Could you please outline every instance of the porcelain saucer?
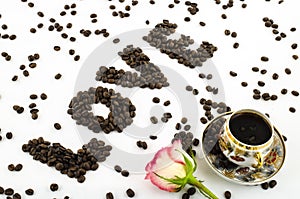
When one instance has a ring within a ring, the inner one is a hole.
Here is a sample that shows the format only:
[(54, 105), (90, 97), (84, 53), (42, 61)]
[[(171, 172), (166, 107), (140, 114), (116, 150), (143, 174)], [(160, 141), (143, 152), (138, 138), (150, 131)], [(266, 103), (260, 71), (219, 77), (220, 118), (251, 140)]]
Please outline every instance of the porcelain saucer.
[(280, 170), (285, 160), (286, 152), (284, 141), (282, 136), (274, 126), (274, 141), (272, 149), (268, 156), (264, 160), (264, 165), (260, 168), (244, 167), (237, 165), (233, 163), (222, 153), (218, 143), (219, 137), (220, 132), (223, 130), (223, 126), (226, 120), (233, 112), (227, 112), (217, 117), (210, 122), (205, 129), (203, 133), (202, 142), (202, 148), (204, 156), (206, 161), (213, 170), (219, 175), (225, 179), (232, 182), (245, 185), (257, 185), (269, 180), (271, 178)]

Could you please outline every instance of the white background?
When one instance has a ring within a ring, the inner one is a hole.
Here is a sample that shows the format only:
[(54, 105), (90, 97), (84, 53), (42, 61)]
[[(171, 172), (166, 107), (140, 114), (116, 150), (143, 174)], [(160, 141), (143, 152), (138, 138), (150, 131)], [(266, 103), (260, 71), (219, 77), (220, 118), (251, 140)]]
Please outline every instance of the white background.
[[(132, 175), (128, 178), (122, 177), (111, 169), (101, 165), (98, 170), (87, 174), (85, 183), (81, 184), (34, 160), (27, 154), (22, 152), (21, 146), (29, 140), (41, 136), (52, 142), (59, 142), (75, 151), (80, 148), (82, 144), (73, 121), (66, 113), (68, 104), (74, 93), (74, 85), (79, 71), (85, 59), (91, 52), (106, 39), (101, 36), (84, 37), (78, 33), (81, 28), (93, 30), (107, 28), (111, 37), (127, 31), (142, 28), (152, 28), (164, 18), (179, 24), (177, 32), (192, 36), (198, 44), (205, 39), (217, 46), (218, 50), (212, 60), (222, 77), (227, 103), (235, 110), (243, 108), (254, 108), (264, 113), (269, 113), (273, 122), (287, 137), (287, 157), (283, 168), (275, 177), (279, 184), (272, 190), (265, 191), (258, 187), (241, 186), (229, 183), (216, 175), (201, 158), (196, 176), (205, 181), (205, 185), (221, 198), (225, 190), (230, 190), (233, 198), (284, 198), (298, 195), (299, 179), (298, 140), (300, 139), (298, 128), (300, 106), (298, 98), (291, 95), (282, 96), (279, 91), (283, 88), (300, 90), (299, 77), (300, 73), (299, 62), (292, 59), (291, 55), (299, 53), (299, 49), (293, 51), (290, 46), (299, 40), (299, 33), (288, 31), (292, 27), (300, 28), (296, 25), (299, 18), (298, 4), (296, 0), (285, 1), (281, 6), (275, 1), (268, 2), (262, 1), (247, 2), (247, 9), (241, 9), (241, 1), (236, 1), (234, 7), (225, 11), (213, 1), (197, 1), (200, 12), (191, 18), (191, 22), (184, 22), (183, 17), (190, 16), (183, 1), (172, 9), (167, 8), (170, 1), (160, 1), (151, 6), (147, 1), (140, 1), (138, 6), (132, 8), (131, 17), (124, 19), (111, 16), (110, 2), (101, 0), (93, 1), (77, 1), (77, 14), (74, 18), (69, 14), (64, 17), (58, 16), (65, 4), (74, 2), (64, 0), (34, 1), (36, 7), (30, 8), (19, 0), (0, 0), (1, 24), (8, 24), (8, 31), (1, 30), (1, 34), (14, 33), (19, 37), (14, 41), (0, 39), (0, 51), (7, 51), (13, 58), (9, 63), (0, 57), (0, 124), (2, 138), (9, 130), (15, 135), (12, 140), (3, 139), (0, 143), (0, 186), (13, 188), (27, 198), (63, 198), (66, 194), (75, 199), (88, 198), (105, 198), (105, 193), (111, 191), (118, 198), (126, 198), (125, 192), (129, 187), (136, 191), (136, 198), (180, 198), (182, 193), (168, 193), (159, 190), (149, 182), (144, 180), (144, 175)], [(170, 60), (158, 53), (154, 56), (149, 55), (153, 62), (159, 64), (177, 66), (192, 86), (199, 89), (201, 95), (196, 98), (207, 96), (205, 87), (195, 72), (178, 65), (175, 60)], [(141, 94), (132, 99), (138, 110), (134, 123), (148, 123), (150, 115), (145, 110), (143, 114), (143, 107), (152, 106), (151, 99), (156, 95), (162, 95), (163, 91), (148, 92), (148, 100)], [(72, 21), (74, 27), (66, 33), (76, 36), (77, 40), (74, 44), (61, 38), (59, 33), (49, 32), (47, 28), (51, 17), (56, 18), (62, 25)], [(257, 80), (263, 80), (267, 84), (261, 91), (279, 94), (279, 98), (276, 102), (253, 101), (252, 90), (257, 87)], [(31, 102), (29, 95), (33, 93), (40, 94), (46, 92), (49, 98), (45, 101), (37, 100), (40, 118), (34, 122), (30, 117), (28, 106)], [(263, 26), (262, 17), (271, 17), (279, 26), (279, 30), (287, 34), (287, 38), (277, 43), (270, 29)], [(24, 78), (18, 68), (22, 64), (28, 64), (27, 56), (37, 52), (41, 55), (37, 68), (30, 70), (30, 77)], [(135, 146), (136, 139), (124, 139), (125, 148), (137, 153), (144, 153)], [(7, 165), (11, 163), (21, 163), (25, 166), (21, 172), (8, 172)], [(174, 126), (182, 116), (177, 110), (173, 118), (166, 127), (167, 134)], [(72, 47), (81, 57), (80, 62), (74, 62), (68, 51)], [(14, 104), (25, 106), (25, 113), (19, 115), (11, 109)], [(250, 71), (253, 65), (269, 71), (265, 76)], [(34, 35), (29, 32), (30, 27), (35, 27), (40, 22), (45, 26)], [(236, 39), (224, 35), (225, 28), (239, 33)], [(49, 190), (49, 185), (54, 182), (60, 185), (59, 191), (54, 193)], [(91, 24), (89, 15), (93, 13), (98, 13), (98, 24)], [(31, 187), (37, 192), (31, 197), (25, 196), (24, 190)], [(163, 146), (149, 141), (151, 153)], [(62, 124), (62, 131), (56, 131), (52, 126), (56, 121)], [(114, 3), (119, 8), (123, 8), (132, 1), (127, 1), (121, 5), (118, 1)], [(267, 64), (260, 61), (260, 56), (268, 56), (270, 60)], [(288, 76), (283, 72), (287, 66), (292, 70), (292, 75)], [(228, 75), (230, 70), (237, 72), (239, 77), (234, 78)], [(53, 76), (59, 72), (63, 75), (62, 80), (55, 80)], [(20, 75), (18, 82), (12, 82), (11, 78), (16, 74)], [(42, 19), (35, 14), (42, 10), (46, 16)], [(274, 72), (280, 74), (277, 81), (271, 80)], [(293, 114), (288, 111), (290, 106), (296, 107), (297, 112)], [(59, 53), (52, 49), (56, 45), (60, 45), (62, 49)], [(243, 81), (247, 81), (249, 85), (246, 89), (239, 85)], [(119, 134), (112, 133), (108, 139), (118, 139)], [(240, 47), (234, 50), (232, 46), (234, 42), (240, 42)], [(199, 26), (199, 21), (205, 21), (206, 27)], [(225, 20), (220, 17), (224, 13), (229, 17)], [(144, 23), (147, 19), (151, 21), (149, 27)], [(203, 129), (204, 125), (192, 124), (199, 125), (199, 132)]]

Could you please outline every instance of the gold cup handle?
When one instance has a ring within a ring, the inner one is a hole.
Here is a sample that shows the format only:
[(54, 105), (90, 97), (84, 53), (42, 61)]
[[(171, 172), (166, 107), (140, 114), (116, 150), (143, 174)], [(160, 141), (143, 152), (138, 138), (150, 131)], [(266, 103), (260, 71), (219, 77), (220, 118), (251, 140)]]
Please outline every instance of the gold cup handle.
[(260, 152), (256, 152), (254, 156), (255, 159), (257, 163), (256, 165), (254, 164), (255, 165), (251, 165), (255, 168), (261, 168), (263, 166), (264, 162), (263, 163), (262, 153)]

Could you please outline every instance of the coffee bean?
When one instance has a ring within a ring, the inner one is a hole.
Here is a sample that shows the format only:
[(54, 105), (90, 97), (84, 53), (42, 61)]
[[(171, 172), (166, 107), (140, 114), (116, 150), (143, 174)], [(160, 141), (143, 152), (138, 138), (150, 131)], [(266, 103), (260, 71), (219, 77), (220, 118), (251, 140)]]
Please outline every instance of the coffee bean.
[(196, 89), (193, 89), (192, 93), (194, 94), (192, 95), (198, 95), (199, 93), (200, 92)]
[(243, 3), (242, 6), (242, 8), (246, 8), (247, 6), (248, 5)]
[(186, 86), (186, 90), (188, 91), (192, 91), (193, 89), (193, 87), (191, 86)]
[(240, 84), (244, 87), (247, 87), (248, 85), (248, 83), (247, 82), (243, 82)]
[(7, 132), (6, 135), (7, 140), (8, 139), (12, 139), (13, 135), (11, 132)]
[(286, 36), (286, 34), (282, 32), (281, 34), (280, 32), (280, 36), (283, 38), (287, 37)]
[(163, 104), (164, 106), (168, 106), (172, 103), (168, 100), (164, 102)]
[(59, 187), (56, 183), (52, 183), (50, 186), (50, 190), (54, 192), (58, 190), (59, 188)]
[(289, 110), (291, 113), (295, 113), (296, 111), (297, 110), (293, 107), (290, 107)]
[(291, 57), (295, 60), (299, 59), (298, 58), (298, 55), (294, 55)]
[(34, 68), (38, 65), (35, 63), (30, 63), (29, 66), (30, 68)]
[(262, 56), (261, 58), (261, 62), (262, 61), (266, 62), (269, 61), (269, 58), (265, 56)]
[(129, 176), (129, 172), (126, 170), (122, 170), (121, 173), (122, 176), (127, 177)]
[(122, 169), (119, 165), (116, 165), (114, 168), (115, 171), (119, 173), (123, 170)]
[(252, 71), (255, 72), (259, 72), (259, 68), (257, 67), (252, 67)]
[(21, 164), (17, 164), (15, 167), (15, 171), (21, 171), (23, 167), (23, 165)]
[(156, 140), (157, 138), (157, 136), (151, 135), (148, 137), (153, 140)]
[(151, 118), (150, 116), (150, 120), (153, 124), (157, 124), (158, 123), (158, 119), (154, 116), (152, 116)]
[(261, 184), (262, 189), (267, 190), (269, 188), (269, 184), (266, 182)]
[(106, 194), (106, 199), (114, 199), (114, 197), (112, 193), (110, 192)]
[(262, 87), (266, 85), (265, 84), (263, 81), (258, 81), (258, 85)]
[(78, 13), (74, 10), (70, 12), (72, 16), (73, 15), (76, 15)]
[(30, 196), (34, 194), (34, 190), (30, 188), (31, 189), (27, 189), (25, 192), (26, 194)]
[(280, 77), (279, 76), (277, 73), (274, 73), (272, 76), (273, 79), (276, 80)]
[(115, 44), (120, 42), (120, 40), (121, 39), (117, 38), (113, 40), (113, 44), (114, 42)]
[(288, 68), (286, 68), (285, 71), (286, 74), (290, 75), (291, 74), (291, 70)]
[(5, 189), (4, 193), (5, 195), (10, 196), (14, 194), (14, 190), (12, 188), (9, 188)]
[(285, 93), (286, 95), (288, 91), (287, 90), (287, 89), (282, 89), (281, 92), (281, 94), (285, 95)]
[(236, 38), (237, 37), (237, 33), (236, 32), (232, 32), (231, 35), (231, 37)]
[(296, 28), (294, 27), (290, 29), (291, 32), (295, 32), (296, 30)]
[(152, 99), (153, 103), (159, 103), (160, 101), (161, 100), (157, 97), (155, 97)]
[(54, 78), (57, 80), (58, 80), (63, 76), (59, 73), (57, 74), (56, 74)]
[(281, 36), (279, 36), (275, 37), (276, 42), (277, 41), (280, 41), (281, 40)]
[(182, 125), (183, 124), (186, 124), (188, 120), (186, 117), (183, 117), (181, 120)]
[(60, 46), (54, 46), (54, 50), (56, 51), (60, 51), (61, 47), (60, 49)]
[(14, 171), (15, 170), (15, 166), (13, 164), (9, 164), (8, 167), (9, 172), (10, 171)]
[(296, 49), (297, 48), (297, 44), (295, 43), (291, 45), (292, 50), (293, 49)]
[(18, 77), (19, 76), (14, 75), (12, 79), (12, 81), (17, 81)]
[(190, 199), (190, 197), (188, 193), (184, 193), (182, 196), (182, 199)]
[(54, 127), (56, 130), (60, 130), (61, 129), (61, 125), (59, 123), (55, 123), (54, 126)]
[(226, 199), (230, 199), (231, 197), (231, 192), (229, 191), (225, 191), (224, 195)]
[(129, 189), (131, 188), (127, 189), (126, 193), (129, 198), (131, 198), (135, 196), (135, 192), (131, 189)]
[(3, 194), (5, 190), (4, 189), (4, 188), (0, 186), (0, 194)]
[(223, 14), (221, 15), (222, 19), (227, 19), (227, 18), (226, 14)]
[(230, 71), (230, 75), (233, 77), (236, 77), (237, 75), (237, 73), (232, 71)]
[(205, 26), (207, 24), (204, 22), (199, 22), (200, 26)]
[(230, 35), (230, 30), (226, 29), (224, 32), (226, 36)]
[(291, 94), (295, 96), (299, 96), (299, 92), (294, 90), (290, 92), (292, 93)]
[(200, 121), (202, 124), (206, 124), (207, 123), (207, 119), (203, 117), (202, 118), (201, 116)]
[(31, 116), (32, 119), (34, 120), (38, 119), (38, 114), (35, 112), (33, 112)]
[(42, 100), (46, 100), (47, 99), (47, 95), (44, 93), (43, 92), (40, 96), (40, 97)]
[(79, 61), (80, 60), (80, 56), (78, 55), (77, 55), (74, 57), (74, 61)]
[(39, 97), (35, 94), (31, 94), (30, 97), (30, 99), (34, 100), (38, 98)]
[(184, 20), (184, 21), (189, 22), (190, 20), (190, 18), (189, 17), (185, 17)]
[(75, 54), (75, 50), (71, 49), (70, 48), (69, 53), (70, 55), (74, 55)]
[(239, 47), (239, 43), (234, 43), (233, 48), (237, 49)]
[(38, 12), (37, 15), (40, 17), (44, 17), (44, 14), (42, 12)]
[(31, 28), (30, 31), (32, 33), (36, 33), (36, 29), (35, 28)]
[(271, 180), (269, 183), (269, 187), (272, 188), (273, 188), (277, 185), (277, 181), (275, 180)]
[(266, 74), (267, 72), (268, 71), (264, 69), (260, 71), (262, 75), (263, 74)]
[(200, 142), (199, 139), (195, 138), (193, 140), (193, 144), (192, 142), (193, 146), (198, 146)]
[(185, 131), (189, 131), (191, 127), (190, 125), (185, 125), (184, 128)]

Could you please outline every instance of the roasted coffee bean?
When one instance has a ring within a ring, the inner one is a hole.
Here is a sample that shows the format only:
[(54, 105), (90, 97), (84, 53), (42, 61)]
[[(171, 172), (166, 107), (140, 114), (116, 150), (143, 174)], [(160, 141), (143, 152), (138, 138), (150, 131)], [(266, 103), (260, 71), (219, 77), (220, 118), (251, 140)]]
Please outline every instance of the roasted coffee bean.
[(175, 126), (176, 131), (177, 130), (180, 130), (181, 128), (181, 124), (179, 123), (178, 122)]
[(266, 182), (261, 184), (262, 189), (267, 190), (269, 188), (269, 184)]
[(8, 139), (12, 139), (13, 135), (11, 132), (7, 132), (6, 135), (7, 140)]
[(263, 74), (266, 74), (267, 72), (268, 71), (264, 69), (260, 71), (262, 75)]
[(186, 124), (188, 120), (186, 117), (183, 117), (181, 120), (182, 125), (183, 124)]
[(192, 91), (193, 89), (193, 87), (191, 86), (186, 86), (186, 90), (188, 91)]
[(281, 94), (285, 95), (285, 93), (286, 95), (288, 91), (287, 90), (287, 89), (282, 89), (281, 92)]
[(293, 49), (296, 49), (297, 48), (297, 44), (295, 43), (291, 45), (292, 50)]
[(194, 94), (192, 95), (198, 95), (199, 93), (200, 92), (196, 89), (193, 89), (192, 93)]
[(229, 191), (225, 191), (224, 195), (226, 199), (230, 199), (231, 197), (231, 192)]
[(230, 35), (230, 30), (226, 29), (224, 32), (224, 33), (226, 36)]
[(189, 131), (191, 127), (190, 125), (185, 125), (184, 128), (185, 131)]
[(38, 119), (38, 114), (35, 112), (33, 112), (31, 116), (32, 119), (34, 120)]
[(184, 20), (185, 22), (189, 22), (190, 20), (190, 18), (189, 17), (185, 17)]
[(123, 170), (122, 169), (119, 165), (116, 165), (114, 168), (115, 171), (119, 173)]
[(276, 42), (277, 41), (280, 41), (281, 40), (281, 36), (279, 36), (275, 37)]
[(184, 193), (182, 196), (182, 199), (190, 199), (190, 195), (188, 193)]
[(36, 33), (36, 29), (35, 28), (31, 28), (30, 31), (32, 33)]
[(120, 42), (120, 40), (121, 39), (117, 38), (113, 40), (113, 44), (114, 42), (115, 44)]
[(262, 87), (266, 85), (265, 84), (263, 81), (258, 81), (258, 85)]
[(40, 96), (40, 97), (42, 100), (46, 100), (47, 99), (47, 95), (44, 93), (43, 92)]
[(283, 38), (287, 37), (286, 36), (286, 34), (282, 32), (281, 34), (280, 32), (280, 36)]
[(29, 66), (30, 68), (34, 68), (38, 65), (35, 63), (30, 63)]
[(261, 61), (265, 62), (269, 61), (269, 58), (265, 56), (262, 56), (261, 59)]
[(297, 110), (293, 107), (290, 107), (289, 110), (291, 113), (295, 113), (296, 111)]
[(25, 192), (26, 194), (30, 196), (34, 194), (34, 190), (30, 188), (31, 189), (27, 189)]
[(57, 74), (56, 74), (54, 78), (58, 80), (59, 79), (63, 76), (59, 73)]
[(44, 14), (42, 12), (38, 12), (37, 15), (40, 17), (44, 17)]
[(35, 94), (31, 94), (30, 97), (30, 99), (34, 100), (38, 98), (39, 97)]
[(244, 87), (247, 87), (248, 85), (248, 83), (247, 82), (243, 82), (240, 84)]
[(131, 188), (127, 189), (126, 193), (129, 198), (131, 198), (135, 196), (135, 192), (131, 189), (129, 189)]
[(150, 116), (150, 120), (153, 124), (157, 124), (158, 123), (158, 119), (154, 116), (152, 116), (151, 118)]
[(114, 197), (112, 193), (110, 192), (106, 194), (106, 199), (114, 199)]
[(5, 189), (4, 193), (5, 195), (10, 196), (14, 194), (14, 190), (12, 188), (9, 188)]
[(280, 77), (279, 76), (277, 73), (274, 73), (272, 76), (273, 79), (276, 80)]
[(9, 164), (8, 167), (9, 172), (10, 171), (14, 171), (15, 170), (15, 166), (13, 164)]
[(157, 97), (155, 97), (152, 99), (153, 103), (160, 103), (160, 99)]
[(269, 187), (272, 188), (273, 188), (277, 185), (277, 181), (275, 180), (271, 180), (269, 183)]
[(291, 74), (291, 70), (288, 68), (286, 68), (285, 71), (286, 74), (290, 75)]
[(196, 193), (196, 189), (194, 187), (190, 187), (187, 191), (187, 193), (191, 196), (195, 194)]
[(283, 135), (282, 136), (284, 141), (287, 141), (287, 137)]
[(296, 28), (294, 27), (290, 29), (291, 32), (295, 32), (296, 30)]
[(252, 67), (252, 71), (255, 72), (259, 72), (259, 68), (257, 67)]
[(127, 177), (129, 176), (129, 172), (126, 170), (122, 170), (121, 173), (122, 176)]
[(236, 77), (237, 75), (237, 73), (232, 71), (230, 71), (230, 75), (233, 77)]
[(205, 117), (201, 117), (200, 120), (200, 121), (202, 124), (206, 124), (208, 122), (206, 118)]
[(60, 51), (61, 47), (60, 49), (60, 46), (54, 46), (54, 50), (56, 51)]
[(21, 164), (17, 164), (15, 167), (15, 171), (21, 171), (23, 167), (23, 165)]
[(80, 56), (78, 55), (77, 55), (74, 57), (74, 61), (79, 61), (80, 60)]
[(295, 96), (299, 96), (299, 92), (294, 90), (290, 92), (292, 93), (291, 94)]
[(200, 26), (205, 26), (206, 24), (206, 23), (201, 21), (200, 23), (199, 21)]
[(56, 183), (52, 183), (50, 186), (50, 190), (54, 192), (58, 190), (59, 188), (59, 187)]
[(237, 33), (236, 32), (232, 32), (231, 35), (231, 37), (236, 38), (237, 37)]
[(153, 140), (156, 140), (157, 138), (157, 136), (151, 135), (148, 137)]
[(14, 75), (16, 76), (13, 76), (12, 81), (17, 81), (18, 77), (19, 76)]
[(221, 15), (222, 19), (227, 19), (227, 18), (226, 14), (223, 14)]
[(168, 100), (164, 102), (163, 104), (164, 106), (168, 106), (172, 103)]
[(233, 46), (233, 48), (237, 49), (239, 47), (239, 43), (234, 43)]
[(69, 53), (70, 55), (74, 55), (75, 54), (75, 50), (71, 49), (70, 48)]
[(55, 123), (54, 126), (54, 127), (56, 130), (60, 130), (61, 129), (61, 125), (59, 123)]
[(0, 186), (0, 194), (3, 194), (4, 192), (4, 188)]
[(295, 60), (299, 59), (298, 58), (298, 55), (294, 55), (291, 57)]

